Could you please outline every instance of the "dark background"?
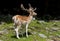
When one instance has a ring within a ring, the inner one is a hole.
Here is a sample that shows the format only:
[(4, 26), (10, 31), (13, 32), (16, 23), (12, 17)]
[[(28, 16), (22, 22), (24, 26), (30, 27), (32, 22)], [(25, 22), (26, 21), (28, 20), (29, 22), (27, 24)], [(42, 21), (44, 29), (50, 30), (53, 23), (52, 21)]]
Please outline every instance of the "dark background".
[(36, 13), (38, 14), (37, 17), (37, 18), (44, 19), (60, 19), (60, 4), (59, 0), (13, 0), (15, 1), (9, 0), (0, 0), (0, 15), (3, 15), (1, 14), (5, 15), (9, 14), (13, 15), (20, 14), (18, 15), (23, 14), (24, 14), (20, 7), (20, 4), (23, 3), (26, 9), (27, 7), (28, 9), (28, 3), (30, 3), (34, 9), (36, 7), (37, 8)]

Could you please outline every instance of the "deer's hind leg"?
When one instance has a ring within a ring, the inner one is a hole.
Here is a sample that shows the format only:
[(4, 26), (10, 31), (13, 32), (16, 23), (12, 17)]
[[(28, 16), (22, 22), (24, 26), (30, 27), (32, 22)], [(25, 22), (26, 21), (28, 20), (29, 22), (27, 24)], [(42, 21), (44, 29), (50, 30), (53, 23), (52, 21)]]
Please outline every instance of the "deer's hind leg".
[(19, 36), (19, 29), (21, 25), (15, 25), (15, 28), (16, 36), (19, 40), (20, 39)]

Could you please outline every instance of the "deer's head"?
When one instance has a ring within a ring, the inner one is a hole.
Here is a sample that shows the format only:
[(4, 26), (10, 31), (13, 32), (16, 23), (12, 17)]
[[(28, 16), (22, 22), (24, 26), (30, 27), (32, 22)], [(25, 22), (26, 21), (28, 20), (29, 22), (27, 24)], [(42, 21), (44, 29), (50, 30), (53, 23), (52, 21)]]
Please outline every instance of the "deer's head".
[(36, 8), (34, 8), (30, 5), (32, 4), (29, 4), (29, 9), (24, 8), (23, 4), (21, 4), (21, 8), (29, 13), (29, 14), (33, 16), (37, 15), (36, 11), (35, 13)]

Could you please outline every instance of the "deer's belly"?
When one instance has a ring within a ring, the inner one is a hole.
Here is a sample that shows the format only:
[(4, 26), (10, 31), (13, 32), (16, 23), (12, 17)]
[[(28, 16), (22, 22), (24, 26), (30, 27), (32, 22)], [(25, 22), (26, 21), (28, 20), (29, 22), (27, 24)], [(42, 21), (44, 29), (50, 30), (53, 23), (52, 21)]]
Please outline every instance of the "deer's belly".
[(22, 24), (26, 24), (27, 22), (28, 21), (23, 21)]

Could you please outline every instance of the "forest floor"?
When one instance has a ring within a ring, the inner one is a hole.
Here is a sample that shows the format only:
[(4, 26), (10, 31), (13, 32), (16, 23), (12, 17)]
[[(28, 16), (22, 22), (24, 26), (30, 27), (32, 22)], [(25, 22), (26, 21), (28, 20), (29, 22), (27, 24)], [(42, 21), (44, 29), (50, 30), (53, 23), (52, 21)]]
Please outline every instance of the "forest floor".
[[(29, 34), (28, 39), (25, 35), (25, 33), (21, 34), (20, 35), (20, 39), (17, 39), (15, 35), (14, 27), (12, 21), (11, 23), (1, 22), (0, 25), (0, 41), (60, 41), (60, 21), (56, 20), (51, 21), (47, 22), (46, 22), (42, 20), (33, 20), (30, 24), (28, 30)], [(23, 32), (26, 30), (22, 29), (22, 33)], [(21, 31), (20, 29), (19, 31)], [(25, 27), (25, 26), (24, 25), (24, 27)], [(23, 35), (23, 36), (22, 37), (22, 35)]]

